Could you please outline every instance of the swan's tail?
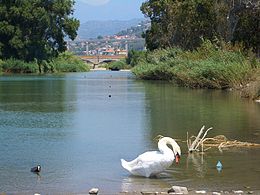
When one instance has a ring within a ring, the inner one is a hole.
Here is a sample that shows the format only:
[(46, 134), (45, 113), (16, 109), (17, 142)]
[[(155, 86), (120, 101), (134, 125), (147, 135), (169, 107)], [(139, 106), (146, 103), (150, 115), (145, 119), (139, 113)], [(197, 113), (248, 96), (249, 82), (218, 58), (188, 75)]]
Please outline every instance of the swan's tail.
[(121, 159), (121, 163), (122, 167), (126, 169), (127, 170), (131, 169), (130, 168), (129, 163), (123, 159)]

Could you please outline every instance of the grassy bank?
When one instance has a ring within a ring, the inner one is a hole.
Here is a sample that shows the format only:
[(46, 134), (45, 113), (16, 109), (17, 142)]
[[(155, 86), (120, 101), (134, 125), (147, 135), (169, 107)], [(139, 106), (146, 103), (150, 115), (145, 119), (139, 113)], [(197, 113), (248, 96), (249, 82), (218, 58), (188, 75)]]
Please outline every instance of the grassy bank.
[(68, 72), (82, 72), (89, 71), (89, 66), (76, 56), (68, 52), (65, 52), (60, 54), (57, 58), (55, 58), (50, 61), (43, 61), (39, 62), (36, 60), (32, 62), (25, 62), (21, 60), (15, 59), (1, 60), (0, 63), (0, 72), (7, 73), (47, 73)]
[(126, 59), (121, 59), (121, 60), (113, 62), (110, 63), (105, 66), (106, 69), (115, 70), (131, 69), (131, 66), (126, 63)]
[[(218, 89), (235, 88), (237, 89), (247, 85), (260, 77), (260, 75), (255, 73), (260, 70), (260, 65), (259, 60), (250, 52), (244, 53), (240, 46), (234, 46), (224, 43), (214, 44), (209, 41), (204, 41), (201, 47), (194, 51), (184, 51), (180, 49), (173, 48), (164, 50), (156, 50), (152, 52), (147, 52), (138, 56), (139, 60), (133, 58), (132, 61), (136, 61), (135, 67), (133, 68), (133, 72), (137, 77), (142, 79), (163, 80), (168, 80), (173, 81), (182, 86), (194, 88), (207, 88)], [(255, 87), (260, 89), (260, 85)]]

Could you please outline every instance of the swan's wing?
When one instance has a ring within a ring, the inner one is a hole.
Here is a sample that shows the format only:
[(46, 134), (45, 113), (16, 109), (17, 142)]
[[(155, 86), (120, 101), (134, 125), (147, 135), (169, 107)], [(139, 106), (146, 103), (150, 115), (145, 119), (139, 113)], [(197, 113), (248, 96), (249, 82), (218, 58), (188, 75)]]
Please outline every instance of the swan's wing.
[(165, 158), (165, 156), (159, 152), (155, 151), (150, 151), (152, 152), (147, 152), (140, 155), (135, 159), (137, 161), (135, 161), (136, 163), (132, 170), (132, 172), (136, 173), (136, 174), (148, 177), (159, 173), (163, 171), (170, 166), (172, 162)]
[(154, 162), (158, 161), (162, 161), (164, 158), (163, 154), (157, 151), (148, 151), (150, 152), (146, 152), (142, 154), (137, 157), (138, 160), (143, 162), (144, 163)]
[(135, 159), (129, 162), (127, 162), (124, 160), (123, 159), (121, 160), (122, 166), (134, 175), (144, 176), (146, 177), (150, 177), (151, 175), (155, 175), (163, 171), (167, 168), (172, 164), (172, 158), (170, 158), (166, 155), (165, 155), (158, 151), (148, 151), (150, 152), (146, 152), (140, 155)]
[(147, 163), (148, 164), (155, 161), (158, 161), (158, 156), (156, 155), (160, 155), (160, 153), (155, 151), (150, 151), (152, 152), (146, 152), (140, 155), (135, 159), (129, 162), (124, 161), (126, 160), (121, 159), (121, 163), (124, 168), (128, 169), (132, 169), (133, 167), (137, 167), (142, 166), (143, 163)]

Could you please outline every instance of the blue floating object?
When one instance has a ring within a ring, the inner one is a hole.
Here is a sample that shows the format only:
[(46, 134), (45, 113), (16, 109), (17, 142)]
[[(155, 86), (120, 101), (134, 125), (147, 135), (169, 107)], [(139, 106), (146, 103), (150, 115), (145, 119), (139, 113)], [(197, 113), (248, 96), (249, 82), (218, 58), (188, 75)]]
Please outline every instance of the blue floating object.
[(222, 163), (219, 161), (218, 162), (216, 166), (216, 167), (219, 173), (220, 172), (221, 172), (223, 167)]
[(216, 166), (218, 168), (222, 168), (223, 166), (221, 162), (219, 160)]

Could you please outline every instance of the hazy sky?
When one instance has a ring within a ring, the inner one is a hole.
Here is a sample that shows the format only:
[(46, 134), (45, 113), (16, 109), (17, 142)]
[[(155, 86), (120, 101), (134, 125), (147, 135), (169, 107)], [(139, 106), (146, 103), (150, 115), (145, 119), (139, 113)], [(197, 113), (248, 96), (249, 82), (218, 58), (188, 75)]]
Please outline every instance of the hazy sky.
[(75, 11), (73, 16), (79, 19), (81, 23), (83, 23), (88, 20), (117, 20), (115, 19), (122, 20), (127, 20), (135, 18), (140, 18), (144, 17), (140, 10), (141, 3), (145, 1), (146, 0), (76, 0), (76, 3), (74, 7)]

